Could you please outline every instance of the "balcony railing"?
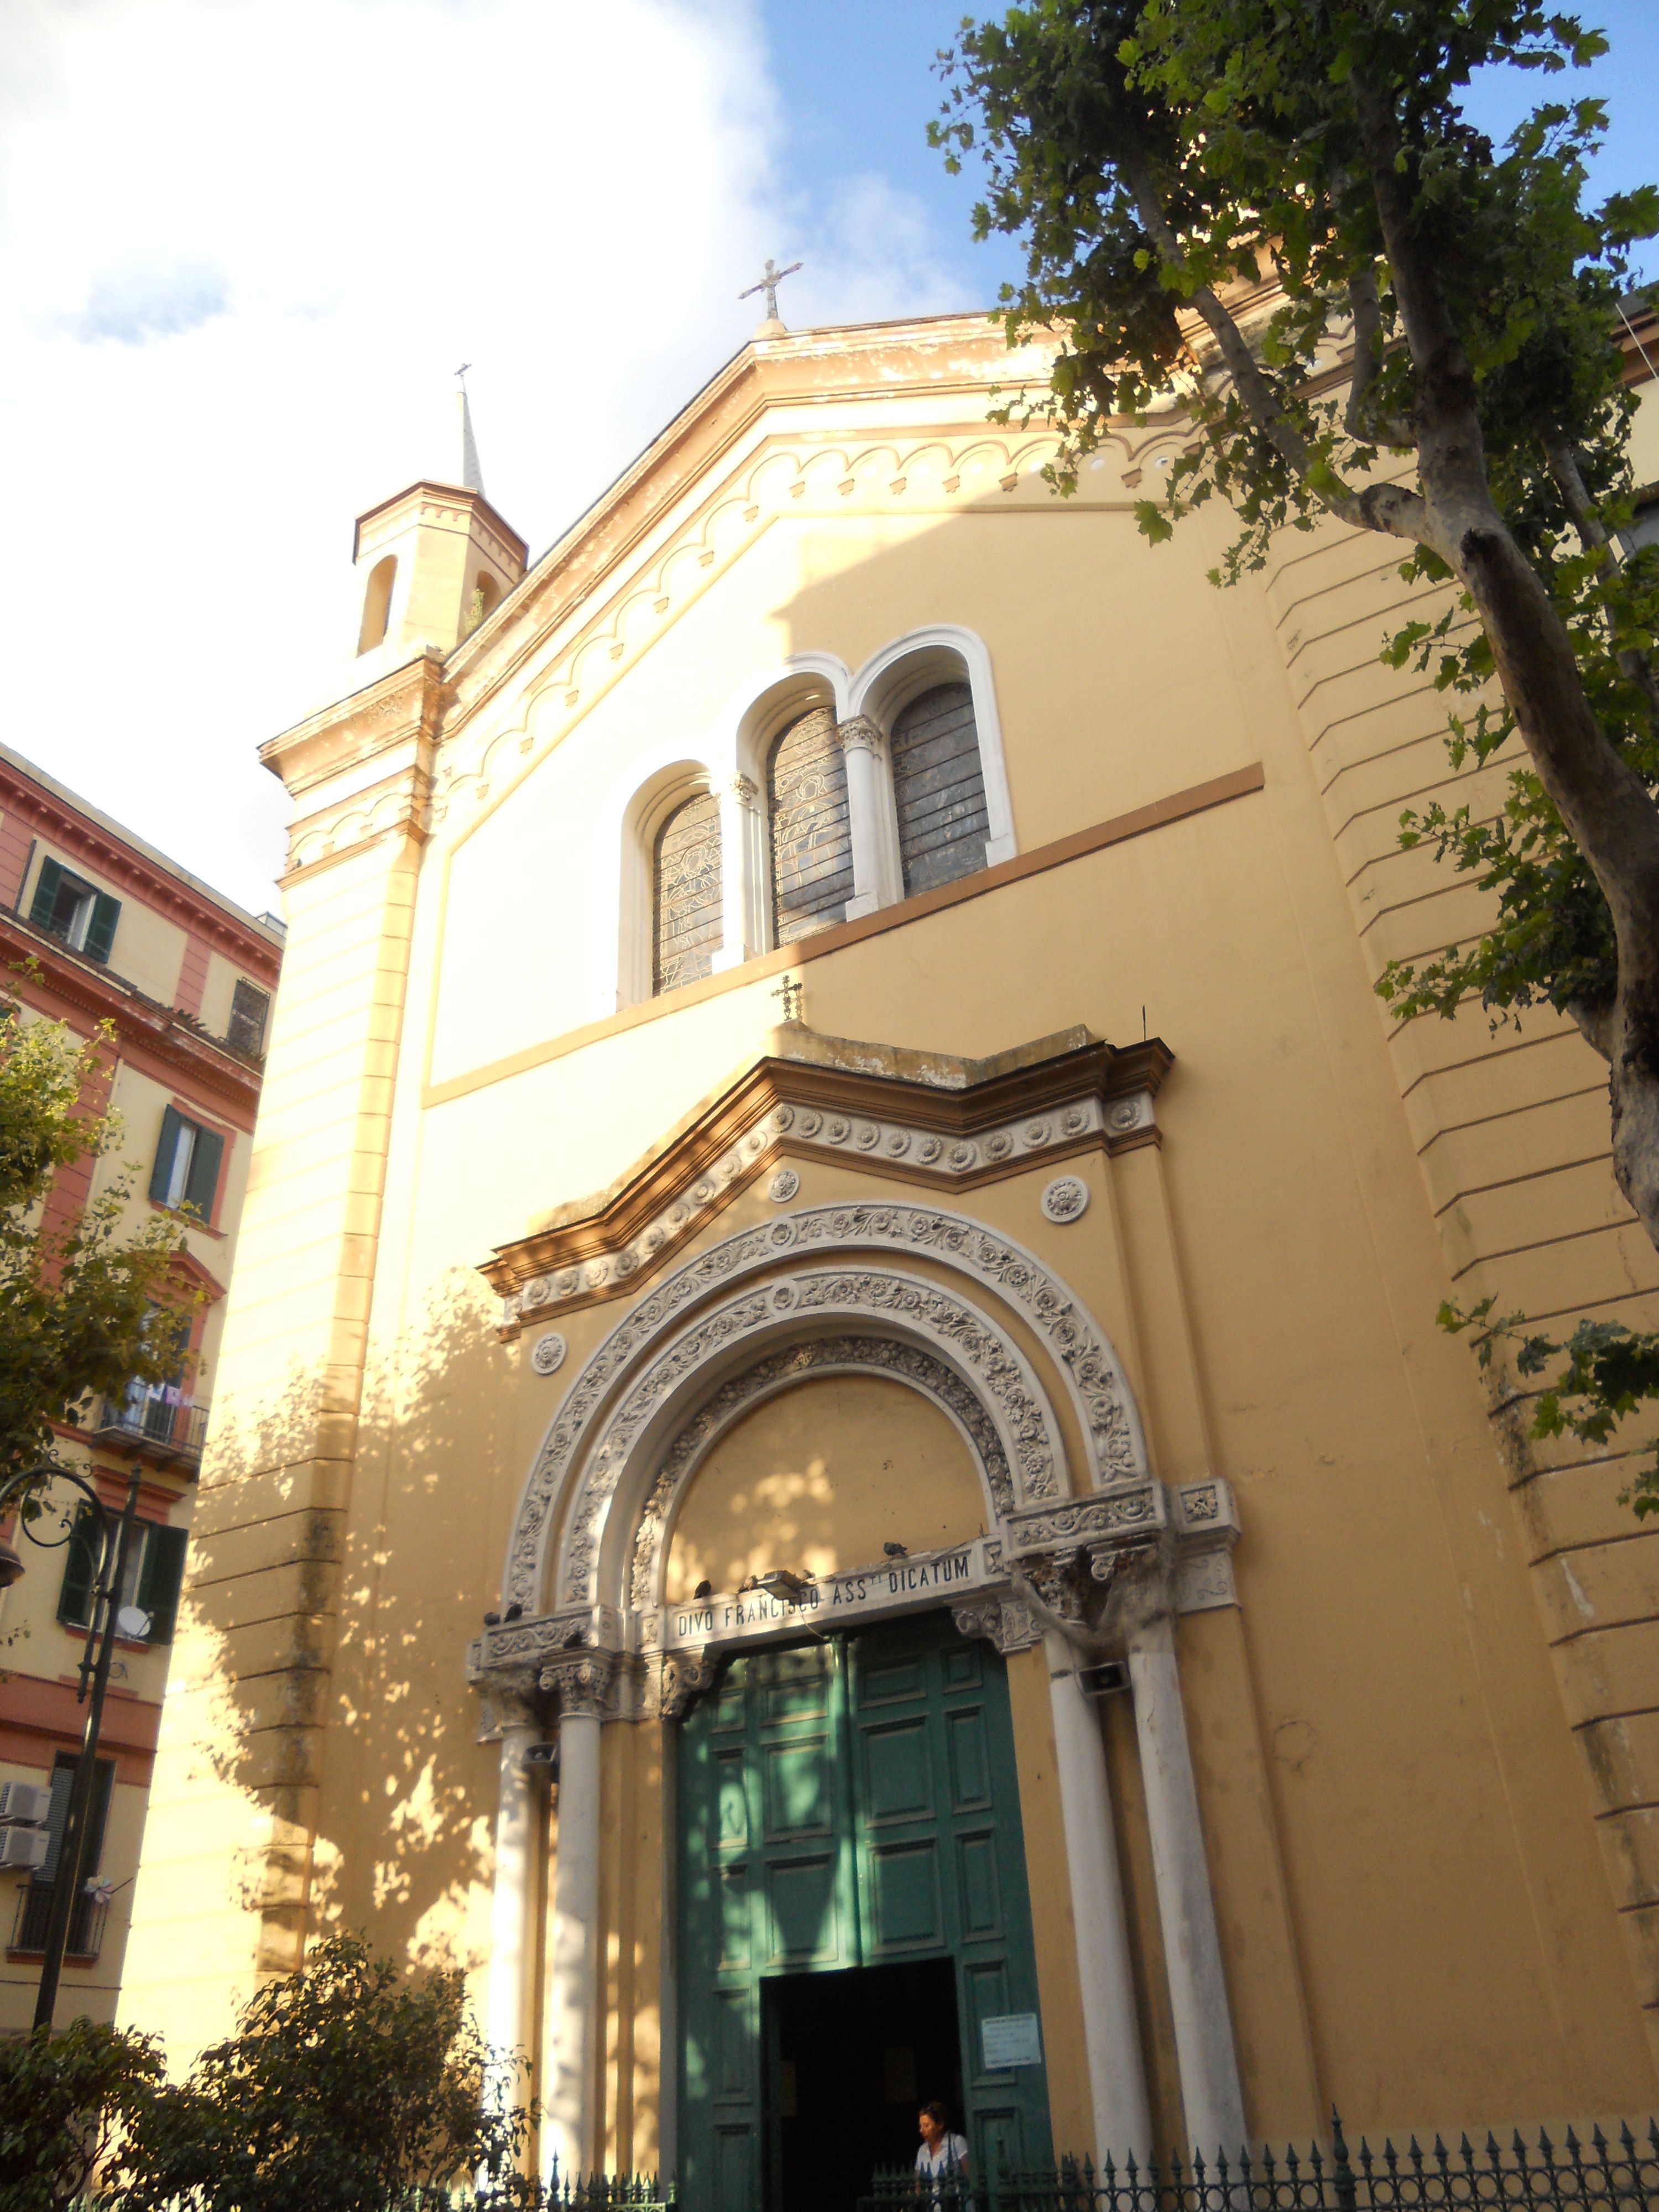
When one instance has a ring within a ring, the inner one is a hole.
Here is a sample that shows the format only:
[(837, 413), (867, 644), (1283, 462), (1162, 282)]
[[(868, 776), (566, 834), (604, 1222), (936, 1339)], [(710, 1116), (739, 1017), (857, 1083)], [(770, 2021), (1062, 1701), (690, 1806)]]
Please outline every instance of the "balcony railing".
[(134, 1385), (122, 1398), (106, 1397), (101, 1401), (92, 1428), (94, 1441), (132, 1446), (161, 1461), (196, 1465), (200, 1462), (209, 1408), (206, 1402), (194, 1400), (172, 1385)]
[[(24, 1884), (19, 1894), (10, 1942), (14, 1953), (45, 1953), (56, 1885), (29, 1881)], [(76, 1899), (71, 1911), (66, 1952), (70, 1959), (94, 1961), (100, 1954), (108, 1910), (107, 1896), (87, 1888)]]

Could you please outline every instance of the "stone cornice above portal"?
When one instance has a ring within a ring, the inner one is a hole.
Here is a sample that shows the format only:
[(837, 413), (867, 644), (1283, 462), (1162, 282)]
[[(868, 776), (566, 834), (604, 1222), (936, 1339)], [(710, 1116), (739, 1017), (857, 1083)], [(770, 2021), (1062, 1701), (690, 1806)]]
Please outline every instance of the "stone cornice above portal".
[(775, 1170), (780, 1202), (792, 1197), (799, 1179), (782, 1162), (793, 1157), (863, 1164), (883, 1182), (917, 1183), (937, 1192), (960, 1192), (1087, 1151), (1118, 1152), (1158, 1140), (1153, 1103), (1174, 1055), (1159, 1038), (1116, 1048), (1077, 1026), (983, 1060), (826, 1036), (794, 1024), (772, 1031), (769, 1052), (690, 1115), (607, 1190), (554, 1209), (522, 1237), (501, 1246), (480, 1271), (504, 1301), (501, 1333), (507, 1338), (548, 1316), (635, 1290), (765, 1170)]

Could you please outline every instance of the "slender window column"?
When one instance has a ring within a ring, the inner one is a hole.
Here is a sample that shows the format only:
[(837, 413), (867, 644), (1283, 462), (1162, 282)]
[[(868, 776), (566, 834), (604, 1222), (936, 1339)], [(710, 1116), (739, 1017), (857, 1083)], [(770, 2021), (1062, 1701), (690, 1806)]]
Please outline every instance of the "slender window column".
[(1233, 2157), (1246, 2142), (1243, 2103), (1182, 1695), (1172, 1616), (1167, 1602), (1127, 1626), (1126, 1640), (1188, 2143), (1209, 2158), (1222, 2151)]
[(558, 1691), (560, 1700), (558, 1814), (549, 2015), (552, 2044), (543, 2057), (543, 2178), (556, 2156), (560, 2174), (573, 2180), (596, 2163), (595, 2090), (599, 1984), (599, 1852), (602, 1719), (613, 1662), (605, 1656), (589, 1652), (549, 1667), (541, 1676), (543, 1687)]
[(517, 2080), (517, 2061), (508, 2055), (523, 2051), (531, 2041), (526, 2021), (526, 1968), (534, 1950), (530, 1914), (536, 1891), (536, 1856), (539, 1814), (536, 1785), (525, 1764), (525, 1753), (541, 1734), (527, 1692), (495, 1692), (495, 1724), (499, 1730), (500, 1763), (491, 1923), (491, 1953), (486, 1997), (486, 2033), (493, 2052), (493, 2087), (505, 2105), (522, 2101), (523, 2083)]
[(860, 714), (838, 725), (836, 737), (843, 751), (847, 775), (854, 894), (846, 906), (848, 921), (872, 912), (890, 901), (894, 895), (884, 880), (881, 813), (886, 800), (878, 760), (886, 742), (877, 723)]
[(1152, 2153), (1152, 2142), (1104, 1749), (1097, 1717), (1076, 1679), (1075, 1658), (1060, 1637), (1051, 1632), (1045, 1639), (1082, 1997), (1085, 2049), (1098, 2164), (1109, 2153), (1120, 2171), (1130, 2154), (1143, 2166)]
[(752, 779), (739, 771), (726, 778), (718, 787), (723, 870), (722, 943), (711, 957), (711, 973), (740, 965), (765, 949), (768, 905), (765, 856), (765, 823), (760, 789)]

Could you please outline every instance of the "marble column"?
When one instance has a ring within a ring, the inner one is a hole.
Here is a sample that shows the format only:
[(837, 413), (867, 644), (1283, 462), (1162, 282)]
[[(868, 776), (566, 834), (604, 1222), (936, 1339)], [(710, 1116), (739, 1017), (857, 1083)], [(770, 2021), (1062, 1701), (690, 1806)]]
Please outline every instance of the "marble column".
[(525, 1754), (541, 1733), (531, 1696), (532, 1677), (521, 1683), (487, 1688), (492, 1708), (487, 1716), (487, 1732), (499, 1736), (500, 1759), (491, 1917), (491, 1952), (486, 1996), (486, 2036), (492, 2051), (492, 2092), (507, 2104), (525, 2100), (520, 2058), (531, 2042), (526, 2014), (527, 1975), (535, 1948), (532, 1915), (537, 1888), (537, 1858), (541, 1808), (537, 1784), (525, 1765)]
[(1246, 2142), (1243, 2102), (1180, 1682), (1172, 1613), (1165, 1600), (1125, 1622), (1125, 1636), (1188, 2144), (1209, 2159), (1222, 2151), (1234, 2157)]
[(560, 1705), (558, 1811), (549, 2001), (550, 2045), (544, 2055), (542, 2166), (546, 2179), (555, 2157), (561, 2174), (573, 2179), (597, 2164), (596, 2083), (599, 2044), (599, 1954), (600, 1755), (602, 1723), (614, 1662), (605, 1655), (585, 1651), (554, 1662), (541, 1674), (542, 1687), (556, 1692)]
[(759, 787), (740, 770), (729, 775), (715, 787), (720, 821), (722, 885), (722, 943), (711, 957), (711, 970), (717, 972), (742, 964), (765, 948), (769, 904), (766, 878), (764, 811)]
[(1061, 1636), (1051, 1632), (1045, 1638), (1064, 1830), (1069, 1868), (1084, 2021), (1085, 2040), (1097, 2164), (1109, 2153), (1120, 2170), (1131, 2153), (1144, 2166), (1153, 2147), (1108, 1776), (1098, 1714), (1078, 1683), (1078, 1655)]
[(884, 879), (882, 819), (886, 797), (878, 763), (886, 741), (877, 723), (863, 714), (838, 724), (836, 740), (842, 750), (847, 779), (854, 893), (846, 907), (848, 921), (876, 910), (893, 896)]

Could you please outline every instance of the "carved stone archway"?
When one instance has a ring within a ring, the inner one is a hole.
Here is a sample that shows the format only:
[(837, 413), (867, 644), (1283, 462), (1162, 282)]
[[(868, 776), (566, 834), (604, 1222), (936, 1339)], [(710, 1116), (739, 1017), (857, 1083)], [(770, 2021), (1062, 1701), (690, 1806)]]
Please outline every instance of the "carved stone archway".
[(897, 1380), (932, 1401), (951, 1419), (975, 1461), (986, 1496), (988, 1521), (995, 1522), (1012, 1509), (1013, 1481), (1000, 1437), (976, 1395), (940, 1359), (918, 1346), (868, 1334), (847, 1334), (796, 1341), (767, 1355), (726, 1382), (680, 1431), (665, 1459), (634, 1529), (630, 1593), (632, 1604), (642, 1610), (662, 1603), (662, 1583), (676, 1511), (708, 1454), (732, 1427), (764, 1401), (804, 1382), (842, 1375), (864, 1375)]
[(556, 1582), (558, 1605), (629, 1604), (620, 1536), (633, 1553), (632, 1530), (653, 1492), (659, 1455), (672, 1456), (687, 1424), (731, 1375), (735, 1359), (750, 1368), (758, 1352), (849, 1327), (916, 1348), (951, 1375), (996, 1435), (1007, 1501), (991, 1500), (999, 1522), (1022, 1506), (1060, 1501), (1069, 1495), (1060, 1430), (1046, 1394), (1014, 1342), (981, 1308), (936, 1280), (870, 1266), (798, 1271), (738, 1293), (690, 1322), (635, 1373), (594, 1437), (570, 1493)]
[(548, 1536), (607, 1412), (701, 1305), (746, 1279), (811, 1261), (910, 1253), (968, 1278), (978, 1290), (1013, 1310), (1046, 1346), (1073, 1407), (1084, 1440), (1088, 1488), (1147, 1480), (1146, 1455), (1138, 1413), (1117, 1357), (1081, 1300), (1025, 1248), (963, 1216), (931, 1206), (895, 1201), (823, 1206), (796, 1211), (727, 1237), (671, 1273), (617, 1324), (575, 1376), (528, 1477), (509, 1545), (502, 1590), (506, 1601), (532, 1611), (543, 1597)]

